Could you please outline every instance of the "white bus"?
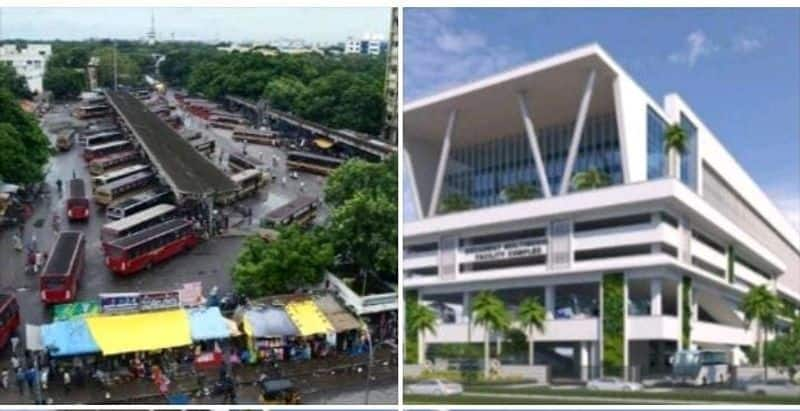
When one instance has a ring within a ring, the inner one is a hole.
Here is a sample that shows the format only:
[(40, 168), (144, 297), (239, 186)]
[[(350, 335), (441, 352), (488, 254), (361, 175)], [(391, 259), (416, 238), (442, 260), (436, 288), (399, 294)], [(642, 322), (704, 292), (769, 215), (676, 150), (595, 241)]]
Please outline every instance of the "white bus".
[(107, 208), (106, 213), (107, 218), (111, 220), (118, 220), (127, 217), (161, 203), (166, 203), (170, 201), (171, 197), (171, 191), (164, 187), (157, 188), (138, 193), (131, 197), (116, 203), (112, 204)]
[(101, 242), (105, 244), (117, 239), (134, 233), (154, 225), (172, 218), (177, 214), (177, 209), (174, 205), (168, 204), (160, 204), (105, 225), (101, 228)]
[(678, 350), (671, 358), (672, 367), (674, 380), (681, 383), (699, 386), (704, 385), (726, 383), (730, 378), (730, 356), (727, 351), (715, 350)]
[(149, 171), (150, 167), (143, 164), (135, 164), (94, 177), (91, 180), (93, 188), (93, 193), (97, 187), (108, 184), (135, 173), (145, 171)]

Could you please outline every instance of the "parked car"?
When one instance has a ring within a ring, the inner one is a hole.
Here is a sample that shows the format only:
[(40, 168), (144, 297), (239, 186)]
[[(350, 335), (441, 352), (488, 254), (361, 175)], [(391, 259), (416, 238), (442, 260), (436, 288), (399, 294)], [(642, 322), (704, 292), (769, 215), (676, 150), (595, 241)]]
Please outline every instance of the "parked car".
[(762, 382), (747, 384), (745, 388), (746, 392), (753, 394), (760, 395), (783, 396), (800, 396), (800, 386), (788, 381), (780, 381), (778, 382), (768, 382), (766, 383)]
[(445, 381), (440, 379), (431, 379), (429, 380), (423, 380), (413, 384), (405, 385), (405, 391), (407, 394), (430, 395), (452, 395), (459, 394), (463, 392), (462, 384)]
[(590, 390), (624, 391), (639, 391), (643, 388), (641, 384), (634, 382), (629, 382), (620, 378), (612, 377), (607, 377), (605, 378), (594, 379), (587, 382), (586, 388)]

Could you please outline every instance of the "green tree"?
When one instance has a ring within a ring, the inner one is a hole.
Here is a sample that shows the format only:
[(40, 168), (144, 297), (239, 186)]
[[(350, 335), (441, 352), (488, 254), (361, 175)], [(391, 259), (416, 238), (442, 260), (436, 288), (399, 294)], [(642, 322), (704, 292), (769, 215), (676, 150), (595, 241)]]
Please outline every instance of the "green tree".
[(668, 126), (664, 133), (664, 149), (668, 156), (668, 175), (671, 177), (678, 178), (680, 169), (679, 162), (679, 155), (686, 152), (688, 145), (688, 137), (684, 129), (678, 124), (675, 124)]
[(314, 231), (305, 232), (294, 225), (282, 230), (278, 239), (267, 244), (257, 236), (248, 238), (233, 268), (233, 279), (236, 290), (250, 297), (254, 297), (293, 292), (299, 288), (313, 285), (323, 281), (325, 271), (333, 262), (333, 248)]
[(503, 188), (503, 196), (505, 197), (506, 201), (510, 203), (532, 199), (538, 196), (539, 194), (537, 187), (532, 184), (524, 182), (522, 182)]
[(351, 159), (335, 170), (327, 179), (324, 191), (326, 204), (335, 207), (341, 206), (358, 192), (364, 192), (373, 195), (383, 195), (391, 199), (397, 199), (398, 193), (397, 170), (397, 156), (393, 156), (381, 163), (368, 162), (360, 159)]
[(747, 320), (747, 328), (751, 323), (755, 322), (757, 327), (757, 344), (759, 348), (759, 366), (764, 367), (764, 377), (766, 380), (767, 372), (764, 353), (766, 337), (766, 333), (774, 327), (778, 314), (781, 309), (781, 302), (765, 285), (760, 286), (751, 288), (742, 301), (742, 309)]
[(279, 110), (291, 111), (297, 108), (299, 100), (302, 96), (308, 93), (308, 89), (304, 83), (292, 76), (284, 76), (269, 81), (264, 88), (262, 96), (270, 102), (271, 106)]
[(374, 196), (360, 190), (342, 205), (333, 209), (327, 231), (328, 236), (339, 260), (347, 266), (353, 267), (362, 281), (361, 294), (365, 294), (368, 276), (375, 274), (386, 280), (397, 281), (397, 217), (398, 209), (396, 199), (391, 199), (381, 194)]
[(78, 97), (83, 89), (86, 82), (84, 72), (80, 69), (76, 69), (60, 67), (51, 67), (48, 63), (48, 68), (45, 74), (44, 81), (44, 88), (52, 92), (55, 99), (69, 99)]
[[(406, 336), (417, 336), (418, 344), (423, 344), (425, 333), (429, 333), (436, 336), (437, 315), (428, 307), (419, 303), (417, 299), (413, 298), (406, 301)], [(424, 353), (418, 353), (417, 362), (420, 364), (424, 362)]]
[(471, 310), (474, 323), (484, 328), (484, 377), (489, 378), (490, 347), (489, 344), (492, 332), (497, 333), (501, 333), (509, 329), (511, 324), (511, 317), (504, 304), (494, 293), (487, 291), (481, 291), (475, 298), (472, 303)]
[(595, 168), (590, 168), (589, 170), (581, 172), (575, 174), (572, 181), (574, 189), (579, 191), (581, 190), (601, 188), (610, 185), (611, 181), (607, 174)]
[(459, 193), (449, 193), (440, 201), (439, 208), (439, 213), (444, 214), (461, 211), (468, 210), (472, 208), (473, 204), (471, 199)]
[[(121, 51), (119, 47), (116, 50), (116, 62), (119, 84), (133, 86), (142, 84), (144, 79), (141, 68), (135, 59), (131, 56)], [(95, 51), (95, 55), (99, 57), (98, 76), (98, 82), (101, 87), (106, 87), (110, 88), (114, 86), (114, 71), (115, 47), (104, 47)]]
[(21, 109), (13, 95), (7, 90), (0, 88), (0, 126), (4, 126), (3, 131), (4, 158), (0, 159), (3, 163), (4, 173), (0, 175), (7, 181), (20, 184), (29, 184), (43, 180), (43, 168), (50, 156), (50, 143), (32, 116)]
[(0, 61), (0, 89), (4, 88), (8, 90), (17, 98), (30, 98), (32, 95), (28, 88), (27, 83), (24, 77), (17, 74), (14, 68)]
[(546, 317), (546, 309), (542, 306), (537, 298), (532, 297), (528, 297), (521, 302), (517, 313), (517, 318), (521, 326), (525, 328), (527, 332), (528, 346), (528, 357), (529, 365), (533, 366), (534, 360), (534, 329), (544, 333)]
[(800, 365), (800, 317), (796, 317), (789, 332), (778, 336), (770, 342), (766, 343), (765, 354), (765, 360), (767, 365), (776, 367), (787, 370), (791, 381), (795, 381), (795, 377), (798, 371), (798, 365)]

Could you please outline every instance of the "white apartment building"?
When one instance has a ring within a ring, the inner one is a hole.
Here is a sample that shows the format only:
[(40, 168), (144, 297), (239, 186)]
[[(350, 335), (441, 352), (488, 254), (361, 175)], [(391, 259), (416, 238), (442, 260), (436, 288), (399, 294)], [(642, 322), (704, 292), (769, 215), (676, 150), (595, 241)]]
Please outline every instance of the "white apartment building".
[(361, 38), (349, 37), (345, 43), (344, 54), (350, 54), (379, 55), (385, 51), (388, 45), (383, 36), (378, 34), (364, 34)]
[[(535, 332), (535, 364), (550, 364), (552, 376), (586, 378), (599, 373), (608, 350), (623, 350), (621, 365), (644, 376), (670, 373), (669, 356), (680, 348), (721, 349), (730, 351), (735, 362), (746, 361), (742, 351), (756, 343), (755, 327), (748, 325), (739, 303), (751, 287), (765, 284), (794, 309), (800, 306), (800, 235), (685, 101), (676, 94), (667, 95), (660, 104), (651, 98), (599, 45), (588, 45), (407, 104), (404, 109), (405, 162), (418, 219), (404, 224), (404, 286), (408, 298), (417, 298), (439, 314), (437, 333), (421, 336), (420, 359), (435, 357), (442, 344), (482, 343), (485, 331), (471, 322), (470, 301), (479, 291), (492, 290), (512, 312), (525, 297), (537, 297), (548, 312), (544, 332)], [(664, 132), (670, 124), (680, 124), (688, 136), (688, 150), (672, 159), (664, 150)], [(576, 191), (571, 182), (577, 173), (595, 169), (604, 175), (611, 185), (596, 189)], [(525, 186), (539, 192), (534, 199), (510, 202), (507, 188)], [(465, 211), (447, 212), (453, 204), (469, 205)], [(623, 297), (612, 300), (611, 293), (616, 286)], [(611, 317), (613, 312), (621, 323), (616, 329)], [(778, 327), (788, 327), (788, 321), (782, 317)]]
[(52, 53), (51, 45), (47, 44), (29, 44), (19, 50), (15, 44), (2, 44), (0, 47), (0, 61), (13, 67), (19, 75), (24, 76), (27, 82), (28, 88), (35, 93), (41, 93), (43, 90), (43, 80), (46, 68), (46, 64)]

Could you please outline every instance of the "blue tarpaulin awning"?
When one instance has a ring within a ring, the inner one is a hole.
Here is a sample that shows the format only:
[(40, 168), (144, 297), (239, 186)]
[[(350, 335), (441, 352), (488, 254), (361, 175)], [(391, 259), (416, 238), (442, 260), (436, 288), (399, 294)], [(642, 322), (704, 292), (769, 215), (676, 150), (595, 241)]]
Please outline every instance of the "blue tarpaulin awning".
[(84, 318), (72, 320), (60, 321), (41, 326), (41, 338), (43, 346), (47, 349), (51, 356), (57, 357), (61, 356), (80, 355), (100, 352), (100, 348), (96, 343), (90, 332), (85, 319)]
[(199, 341), (213, 339), (222, 339), (230, 337), (230, 330), (228, 326), (227, 321), (222, 315), (218, 307), (210, 307), (206, 308), (198, 308), (190, 311), (190, 327), (192, 340)]

